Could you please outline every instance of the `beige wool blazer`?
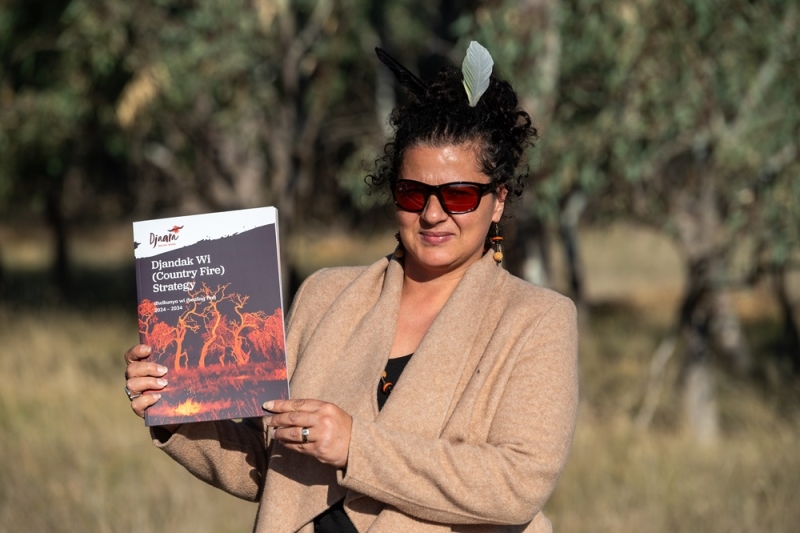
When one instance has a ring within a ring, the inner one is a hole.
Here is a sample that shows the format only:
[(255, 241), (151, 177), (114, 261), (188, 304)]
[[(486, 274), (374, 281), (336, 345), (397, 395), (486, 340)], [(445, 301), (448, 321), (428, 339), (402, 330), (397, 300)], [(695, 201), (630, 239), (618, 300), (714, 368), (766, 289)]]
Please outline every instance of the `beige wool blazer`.
[(574, 431), (578, 396), (576, 312), (571, 300), (507, 274), (488, 255), (471, 265), (421, 342), (380, 413), (375, 393), (393, 342), (403, 278), (402, 264), (390, 256), (368, 267), (329, 268), (314, 274), (300, 287), (288, 318), (286, 347), (292, 397), (331, 401), (353, 416), (347, 469), (338, 470), (273, 442), (259, 420), (185, 424), (165, 443), (153, 442), (200, 479), (239, 497), (259, 502), (254, 532), (313, 532), (313, 517), (344, 497), (346, 512), (360, 532), (550, 532), (553, 528), (541, 511), (565, 464)]

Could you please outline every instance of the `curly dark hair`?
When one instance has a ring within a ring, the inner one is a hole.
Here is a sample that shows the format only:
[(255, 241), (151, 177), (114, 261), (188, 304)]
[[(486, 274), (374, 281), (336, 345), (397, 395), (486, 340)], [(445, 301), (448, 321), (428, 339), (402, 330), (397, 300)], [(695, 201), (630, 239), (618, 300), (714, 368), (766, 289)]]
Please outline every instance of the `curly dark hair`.
[(527, 168), (518, 174), (525, 150), (537, 140), (537, 130), (533, 127), (529, 114), (519, 107), (517, 95), (509, 83), (491, 76), (489, 87), (475, 107), (470, 107), (462, 81), (461, 71), (452, 66), (442, 69), (428, 86), (424, 97), (411, 97), (409, 102), (394, 109), (389, 120), (395, 135), (384, 145), (384, 154), (375, 161), (375, 171), (366, 177), (367, 182), (380, 189), (389, 186), (397, 179), (406, 149), (416, 146), (440, 146), (454, 144), (477, 143), (479, 147), (478, 161), (482, 171), (494, 184), (505, 187), (511, 195), (518, 196), (522, 194), (527, 176)]

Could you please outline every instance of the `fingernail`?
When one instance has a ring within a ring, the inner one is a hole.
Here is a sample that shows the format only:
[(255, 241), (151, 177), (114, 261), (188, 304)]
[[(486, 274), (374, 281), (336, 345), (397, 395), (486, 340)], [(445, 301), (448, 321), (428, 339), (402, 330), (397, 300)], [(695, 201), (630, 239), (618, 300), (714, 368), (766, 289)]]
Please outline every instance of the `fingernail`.
[(159, 365), (157, 367), (157, 372), (161, 374), (161, 375), (165, 374), (168, 370), (167, 367), (166, 367)]
[(153, 394), (152, 396), (157, 400), (161, 398), (162, 395), (160, 394)]
[(268, 401), (264, 403), (262, 407), (266, 410), (271, 410), (274, 406), (274, 402), (272, 401)]
[(264, 417), (264, 421), (265, 425), (270, 425), (272, 421), (272, 416), (266, 416), (268, 417)]
[(143, 354), (148, 354), (151, 352), (152, 348), (149, 346), (143, 346), (142, 350), (141, 350)]
[(166, 379), (157, 379), (157, 384), (162, 387), (166, 386), (168, 382)]

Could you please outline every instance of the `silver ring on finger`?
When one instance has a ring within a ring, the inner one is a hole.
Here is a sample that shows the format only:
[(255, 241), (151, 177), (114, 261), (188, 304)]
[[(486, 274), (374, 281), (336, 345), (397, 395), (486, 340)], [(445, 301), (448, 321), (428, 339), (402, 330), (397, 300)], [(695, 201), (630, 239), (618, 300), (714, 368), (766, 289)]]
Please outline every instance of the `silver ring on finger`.
[(132, 392), (126, 385), (124, 389), (130, 401), (141, 396), (141, 393), (138, 393)]
[(308, 444), (309, 428), (307, 427), (303, 427), (301, 431), (302, 443), (306, 444), (307, 442)]

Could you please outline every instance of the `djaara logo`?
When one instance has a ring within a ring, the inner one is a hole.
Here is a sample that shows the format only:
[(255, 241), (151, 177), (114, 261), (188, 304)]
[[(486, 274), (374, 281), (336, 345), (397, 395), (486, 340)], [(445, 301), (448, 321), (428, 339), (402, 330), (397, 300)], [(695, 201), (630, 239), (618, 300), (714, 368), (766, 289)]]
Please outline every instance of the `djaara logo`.
[(163, 235), (158, 235), (150, 232), (150, 244), (153, 248), (161, 246), (167, 246), (174, 245), (175, 241), (177, 241), (179, 237), (178, 233), (185, 227), (174, 225), (171, 229), (167, 230), (167, 233)]

